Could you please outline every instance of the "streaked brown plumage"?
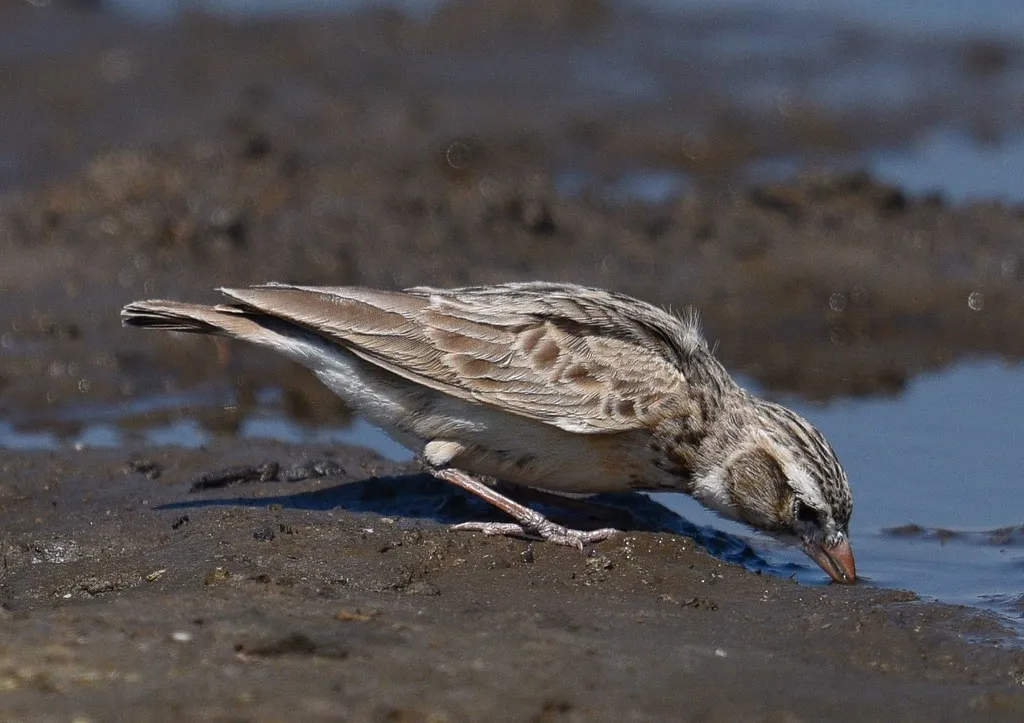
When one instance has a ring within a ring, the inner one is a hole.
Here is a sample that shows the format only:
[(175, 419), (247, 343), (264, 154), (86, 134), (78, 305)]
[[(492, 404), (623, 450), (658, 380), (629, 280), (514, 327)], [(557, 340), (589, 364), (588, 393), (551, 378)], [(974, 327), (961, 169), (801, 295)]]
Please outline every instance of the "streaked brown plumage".
[(419, 453), (438, 476), (479, 494), (516, 518), (516, 524), (467, 524), (459, 527), (492, 533), (536, 534), (551, 541), (578, 546), (610, 536), (614, 530), (581, 531), (566, 529), (496, 492), (481, 476), (554, 491), (581, 493), (632, 489), (684, 491), (721, 513), (783, 538), (794, 538), (836, 581), (853, 582), (856, 573), (847, 537), (852, 501), (844, 472), (830, 446), (814, 428), (793, 412), (750, 395), (736, 384), (711, 353), (693, 314), (681, 318), (630, 297), (588, 287), (536, 282), (456, 289), (413, 288), (402, 292), (277, 284), (222, 291), (233, 303), (209, 306), (155, 300), (131, 303), (121, 312), (125, 325), (231, 336), (273, 348), (304, 364), (355, 409)]

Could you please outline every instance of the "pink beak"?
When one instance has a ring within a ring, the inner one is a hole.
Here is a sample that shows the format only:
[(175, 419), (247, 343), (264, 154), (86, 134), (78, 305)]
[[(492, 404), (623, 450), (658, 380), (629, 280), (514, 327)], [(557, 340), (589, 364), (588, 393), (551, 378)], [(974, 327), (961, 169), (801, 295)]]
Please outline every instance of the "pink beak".
[(839, 543), (830, 548), (823, 545), (811, 545), (805, 546), (804, 550), (834, 581), (843, 584), (853, 584), (856, 580), (856, 570), (854, 556), (849, 543), (844, 537)]

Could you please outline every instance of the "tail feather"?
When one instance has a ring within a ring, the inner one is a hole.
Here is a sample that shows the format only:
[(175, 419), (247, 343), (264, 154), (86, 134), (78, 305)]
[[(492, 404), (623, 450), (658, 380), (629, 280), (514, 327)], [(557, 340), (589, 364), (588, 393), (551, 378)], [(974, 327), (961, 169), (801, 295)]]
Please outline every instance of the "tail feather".
[(163, 300), (148, 300), (134, 302), (127, 305), (121, 310), (121, 319), (124, 326), (130, 326), (183, 332), (234, 336), (230, 321), (232, 317), (227, 308), (185, 303)]

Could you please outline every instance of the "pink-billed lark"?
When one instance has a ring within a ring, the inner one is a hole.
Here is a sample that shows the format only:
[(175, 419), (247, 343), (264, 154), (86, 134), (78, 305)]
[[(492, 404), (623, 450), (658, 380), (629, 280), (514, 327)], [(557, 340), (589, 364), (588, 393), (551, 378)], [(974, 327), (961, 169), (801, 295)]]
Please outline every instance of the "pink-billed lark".
[(493, 480), (563, 493), (591, 493), (632, 490), (685, 492), (723, 515), (798, 545), (837, 582), (853, 583), (857, 575), (848, 536), (852, 500), (846, 476), (832, 448), (815, 428), (792, 411), (751, 395), (737, 385), (709, 349), (693, 313), (680, 317), (628, 296), (569, 284), (533, 282), (453, 289), (414, 288), (399, 292), (353, 287), (315, 287), (278, 284), (223, 290), (230, 303), (212, 306), (156, 300), (132, 302), (121, 311), (124, 325), (229, 336), (269, 347), (308, 367), (352, 408), (418, 453), (433, 474), (474, 493), (506, 512), (515, 523), (461, 523), (456, 529), (529, 536), (577, 547), (611, 537), (613, 528), (584, 531), (565, 528), (496, 491)]

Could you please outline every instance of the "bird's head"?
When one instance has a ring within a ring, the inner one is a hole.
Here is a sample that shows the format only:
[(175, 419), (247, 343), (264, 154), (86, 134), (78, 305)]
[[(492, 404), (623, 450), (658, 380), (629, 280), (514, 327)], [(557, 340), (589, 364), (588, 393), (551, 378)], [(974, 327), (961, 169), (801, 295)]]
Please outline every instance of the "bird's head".
[(848, 538), (852, 499), (846, 476), (835, 453), (820, 433), (801, 417), (781, 406), (751, 398), (753, 414), (745, 415), (747, 421), (731, 437), (733, 442), (722, 449), (722, 455), (709, 476), (697, 480), (695, 495), (723, 513), (788, 542), (795, 542), (836, 582), (849, 584), (856, 581), (855, 561)]

